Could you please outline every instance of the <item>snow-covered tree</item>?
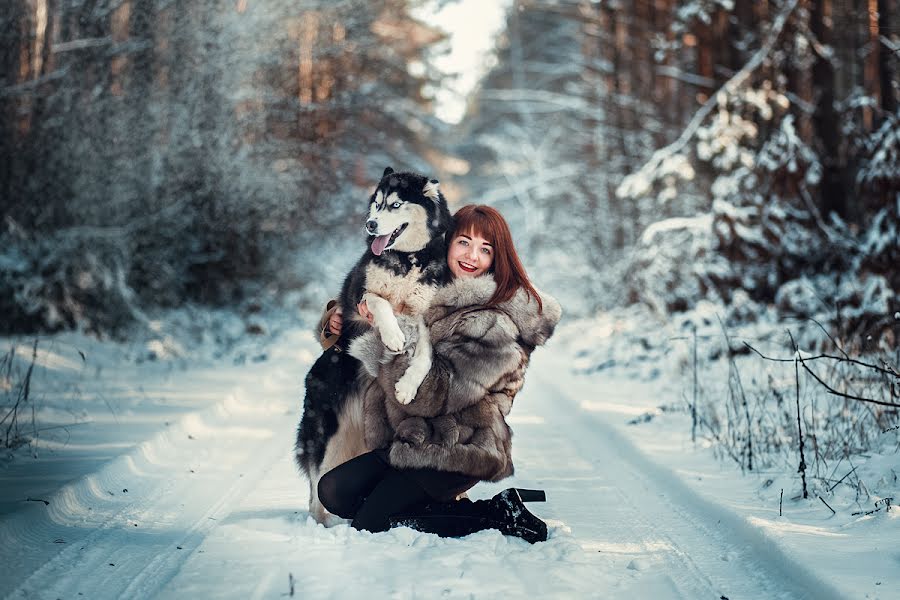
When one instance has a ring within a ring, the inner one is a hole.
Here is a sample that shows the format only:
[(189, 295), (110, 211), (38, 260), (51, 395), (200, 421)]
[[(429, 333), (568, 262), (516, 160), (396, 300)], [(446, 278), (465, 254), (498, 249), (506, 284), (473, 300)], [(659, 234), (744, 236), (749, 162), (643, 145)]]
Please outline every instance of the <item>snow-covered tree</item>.
[(440, 31), (411, 17), (408, 0), (267, 2), (129, 0), (113, 3), (14, 0), (0, 15), (0, 208), (2, 212), (0, 302), (12, 318), (2, 320), (5, 330), (81, 326), (103, 330), (139, 318), (143, 306), (176, 305), (188, 298), (217, 303), (237, 300), (254, 284), (304, 285), (323, 276), (322, 261), (297, 259), (332, 239), (355, 239), (351, 219), (362, 211), (366, 191), (387, 165), (424, 170), (434, 124), (425, 88), (436, 83), (429, 69), (413, 71), (411, 63), (428, 64), (427, 48), (442, 38)]

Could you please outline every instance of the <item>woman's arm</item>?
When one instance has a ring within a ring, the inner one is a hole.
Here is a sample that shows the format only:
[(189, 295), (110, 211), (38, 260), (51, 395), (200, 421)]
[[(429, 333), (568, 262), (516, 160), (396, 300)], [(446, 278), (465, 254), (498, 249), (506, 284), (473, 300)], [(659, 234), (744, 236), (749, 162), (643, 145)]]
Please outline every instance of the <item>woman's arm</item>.
[[(461, 413), (428, 419), (412, 417), (400, 423), (390, 450), (391, 465), (402, 468), (432, 468), (440, 470), (461, 472), (484, 480), (498, 480), (512, 474), (513, 466), (508, 460), (511, 435), (503, 417), (488, 397)], [(476, 419), (470, 420), (471, 415), (465, 413), (476, 413)]]
[(337, 300), (332, 298), (326, 305), (325, 309), (319, 322), (317, 330), (320, 343), (325, 351), (335, 344), (340, 335), (342, 323), (342, 312)]
[[(440, 412), (431, 412), (428, 408), (445, 413), (457, 412), (477, 402), (496, 387), (506, 374), (517, 370), (523, 356), (516, 341), (516, 328), (500, 311), (482, 310), (470, 317), (454, 318), (450, 325), (440, 322), (432, 324), (431, 337), (433, 347), (432, 366), (419, 388), (415, 398), (409, 405), (409, 413), (434, 417)], [(409, 365), (408, 357), (402, 354), (393, 357), (381, 366), (378, 378), (386, 395), (391, 401), (395, 401), (394, 387)]]
[(419, 389), (426, 392), (432, 379), (446, 386), (446, 401), (445, 412), (452, 413), (457, 412), (479, 401), (496, 388), (505, 375), (517, 369), (520, 364), (522, 355), (516, 341), (517, 331), (514, 325), (502, 312), (488, 309), (474, 312), (470, 315), (455, 319), (449, 331), (438, 331), (438, 336), (432, 336), (434, 364)]

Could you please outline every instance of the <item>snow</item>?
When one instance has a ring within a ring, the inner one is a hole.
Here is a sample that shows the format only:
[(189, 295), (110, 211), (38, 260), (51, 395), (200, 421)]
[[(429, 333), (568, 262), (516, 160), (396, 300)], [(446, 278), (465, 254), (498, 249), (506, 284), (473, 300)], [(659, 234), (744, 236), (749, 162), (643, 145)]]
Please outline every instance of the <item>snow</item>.
[(649, 245), (654, 243), (654, 238), (660, 233), (683, 229), (695, 229), (703, 231), (709, 230), (712, 225), (712, 215), (702, 215), (698, 217), (686, 218), (671, 218), (656, 222), (646, 228), (640, 237), (641, 244)]
[[(65, 426), (41, 432), (36, 442), (13, 451), (2, 461), (0, 519), (0, 597), (180, 598), (357, 597), (643, 597), (890, 598), (900, 585), (893, 546), (900, 531), (900, 511), (885, 509), (883, 498), (898, 496), (896, 449), (853, 464), (872, 497), (855, 503), (848, 490), (822, 496), (838, 512), (834, 516), (817, 498), (799, 499), (798, 475), (771, 467), (743, 475), (733, 462), (719, 460), (707, 442), (690, 443), (690, 415), (679, 409), (687, 392), (679, 368), (688, 344), (677, 338), (686, 321), (660, 322), (636, 308), (563, 324), (548, 348), (538, 349), (509, 421), (515, 432), (516, 477), (496, 484), (478, 484), (471, 497), (486, 498), (511, 485), (546, 489), (549, 501), (528, 507), (550, 523), (550, 540), (534, 546), (489, 530), (461, 539), (442, 539), (403, 528), (375, 535), (355, 531), (338, 518), (328, 529), (307, 516), (308, 488), (292, 463), (291, 448), (302, 399), (302, 379), (319, 350), (308, 330), (288, 328), (246, 361), (240, 348), (215, 360), (211, 344), (194, 347), (195, 357), (136, 362), (144, 353), (144, 344), (121, 345), (69, 334), (42, 339), (33, 383), (37, 424)], [(715, 306), (688, 317), (702, 327), (715, 327)], [(20, 347), (17, 356), (30, 357), (27, 340), (5, 340)], [(780, 489), (784, 489), (783, 516), (778, 516)]]
[(870, 183), (881, 180), (890, 181), (896, 178), (898, 170), (898, 162), (900, 162), (900, 130), (898, 126), (900, 122), (900, 112), (888, 116), (888, 117), (867, 143), (871, 158), (858, 172), (858, 181)]

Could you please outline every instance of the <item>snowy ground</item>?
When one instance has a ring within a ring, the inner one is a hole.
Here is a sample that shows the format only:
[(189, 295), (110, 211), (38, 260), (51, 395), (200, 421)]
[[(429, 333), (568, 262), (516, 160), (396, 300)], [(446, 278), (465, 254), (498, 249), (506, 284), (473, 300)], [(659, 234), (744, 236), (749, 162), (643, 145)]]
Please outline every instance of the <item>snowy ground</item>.
[[(666, 369), (649, 378), (624, 365), (578, 375), (575, 353), (587, 334), (596, 346), (614, 343), (606, 322), (566, 324), (547, 348), (538, 350), (511, 417), (517, 475), (508, 481), (475, 487), (472, 497), (487, 497), (510, 485), (545, 488), (549, 502), (530, 507), (551, 524), (550, 541), (534, 546), (489, 530), (458, 540), (444, 540), (404, 528), (372, 536), (341, 524), (324, 529), (306, 516), (307, 489), (290, 460), (294, 429), (299, 419), (303, 376), (318, 350), (309, 332), (297, 330), (278, 336), (273, 346), (240, 359), (188, 363), (174, 360), (134, 363), (141, 351), (69, 335), (44, 341), (34, 384), (40, 440), (0, 460), (0, 598), (277, 598), (588, 597), (715, 598), (897, 598), (900, 587), (900, 508), (856, 517), (840, 497), (830, 499), (835, 516), (816, 499), (796, 500), (797, 477), (766, 472), (743, 477), (733, 464), (714, 459), (710, 450), (690, 444), (687, 415), (673, 414), (631, 427), (627, 421), (679, 398), (682, 384)], [(873, 457), (860, 468), (871, 476), (899, 470), (897, 453)], [(778, 491), (785, 488), (783, 516), (778, 517)], [(895, 481), (881, 481), (881, 490), (899, 489)]]

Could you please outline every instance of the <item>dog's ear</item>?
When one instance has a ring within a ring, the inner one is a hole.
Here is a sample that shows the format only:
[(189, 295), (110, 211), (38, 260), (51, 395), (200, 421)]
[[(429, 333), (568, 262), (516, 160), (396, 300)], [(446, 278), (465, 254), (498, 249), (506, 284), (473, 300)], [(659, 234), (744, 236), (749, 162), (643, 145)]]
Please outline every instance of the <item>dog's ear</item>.
[(388, 166), (389, 167), (386, 167), (383, 173), (382, 178), (383, 178), (394, 173), (394, 171), (392, 167)]
[(436, 202), (440, 199), (439, 181), (435, 179), (427, 181), (422, 191), (425, 196), (430, 198)]

